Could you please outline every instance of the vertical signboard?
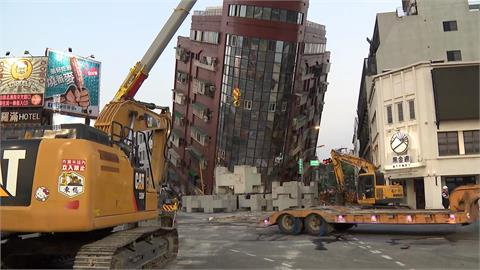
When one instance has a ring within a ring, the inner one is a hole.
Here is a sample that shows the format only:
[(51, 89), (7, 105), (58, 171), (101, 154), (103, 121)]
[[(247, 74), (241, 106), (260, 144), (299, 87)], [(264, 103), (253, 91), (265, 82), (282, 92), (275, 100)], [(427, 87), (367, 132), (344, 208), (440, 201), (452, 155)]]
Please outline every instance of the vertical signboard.
[(21, 58), (10, 57), (6, 58), (0, 58), (0, 107), (39, 107), (43, 106), (43, 97), (45, 90), (45, 80), (47, 68), (47, 57), (25, 57)]
[(100, 64), (100, 62), (87, 58), (80, 57), (69, 53), (61, 52), (48, 49), (48, 64), (45, 95), (45, 108), (51, 110), (70, 115), (92, 118), (98, 117), (99, 111)]

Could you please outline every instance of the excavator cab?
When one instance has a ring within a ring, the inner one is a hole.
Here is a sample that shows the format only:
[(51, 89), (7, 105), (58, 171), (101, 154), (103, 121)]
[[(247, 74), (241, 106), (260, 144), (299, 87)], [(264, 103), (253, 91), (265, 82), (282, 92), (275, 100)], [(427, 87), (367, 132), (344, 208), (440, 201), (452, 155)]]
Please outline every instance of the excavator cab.
[(359, 175), (358, 182), (358, 191), (357, 191), (359, 204), (378, 205), (385, 205), (391, 203), (400, 203), (403, 198), (403, 187), (399, 185), (387, 185), (385, 178), (383, 173), (379, 171), (375, 171), (374, 173), (364, 173)]

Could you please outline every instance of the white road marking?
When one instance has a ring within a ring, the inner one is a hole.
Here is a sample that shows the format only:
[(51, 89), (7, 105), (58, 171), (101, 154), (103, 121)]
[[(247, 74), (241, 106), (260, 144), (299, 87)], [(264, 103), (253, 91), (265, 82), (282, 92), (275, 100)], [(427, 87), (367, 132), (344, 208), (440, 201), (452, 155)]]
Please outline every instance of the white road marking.
[(391, 259), (393, 258), (387, 255), (380, 255), (384, 258), (389, 260), (393, 260)]
[(352, 245), (356, 244), (354, 243), (349, 241), (348, 243)]
[(404, 266), (406, 265), (398, 261), (395, 262), (395, 263), (400, 266)]
[(253, 257), (257, 255), (246, 252), (245, 254), (249, 256), (252, 256)]
[(369, 249), (372, 247), (368, 245), (366, 247)]
[(274, 262), (274, 260), (267, 258), (262, 258), (267, 261)]
[(230, 251), (234, 252), (238, 252), (237, 253), (241, 251), (233, 249), (230, 249)]
[(288, 267), (292, 267), (294, 266), (284, 263), (281, 264), (284, 266)]
[(359, 241), (360, 244), (366, 244), (362, 241)]
[(367, 248), (363, 246), (359, 246), (359, 248), (365, 249)]
[(359, 239), (354, 237), (352, 239), (357, 241)]
[(374, 254), (379, 254), (383, 252), (376, 250), (375, 250), (370, 250), (370, 252)]

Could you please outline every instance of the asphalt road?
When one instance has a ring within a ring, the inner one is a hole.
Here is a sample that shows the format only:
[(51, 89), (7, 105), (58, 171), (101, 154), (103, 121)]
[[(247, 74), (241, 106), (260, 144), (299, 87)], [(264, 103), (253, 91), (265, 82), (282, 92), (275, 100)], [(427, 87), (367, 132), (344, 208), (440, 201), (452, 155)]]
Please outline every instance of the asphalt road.
[(454, 225), (409, 226), (361, 225), (341, 235), (322, 237), (303, 235), (293, 236), (281, 234), (276, 227), (260, 228), (254, 223), (259, 217), (243, 217), (248, 213), (228, 214), (179, 213), (180, 248), (177, 260), (171, 263), (167, 268), (176, 269), (479, 269), (479, 223), (463, 227)]

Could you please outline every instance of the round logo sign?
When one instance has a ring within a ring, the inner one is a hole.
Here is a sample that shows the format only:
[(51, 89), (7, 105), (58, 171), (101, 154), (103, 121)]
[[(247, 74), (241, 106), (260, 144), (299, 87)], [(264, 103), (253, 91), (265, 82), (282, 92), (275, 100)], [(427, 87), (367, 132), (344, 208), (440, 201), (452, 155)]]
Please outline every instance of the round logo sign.
[(49, 196), (49, 191), (46, 187), (40, 186), (42, 187), (38, 187), (35, 193), (35, 198), (39, 201), (43, 202), (47, 200)]
[(20, 59), (14, 63), (11, 68), (11, 74), (14, 79), (19, 80), (24, 80), (29, 78), (32, 73), (33, 67), (31, 62), (27, 59)]
[(407, 134), (405, 134), (401, 132), (396, 132), (392, 137), (390, 141), (390, 145), (392, 150), (397, 154), (403, 154), (408, 150), (409, 142)]
[(31, 98), (31, 103), (34, 105), (40, 105), (42, 102), (42, 97), (39, 95), (33, 95)]

